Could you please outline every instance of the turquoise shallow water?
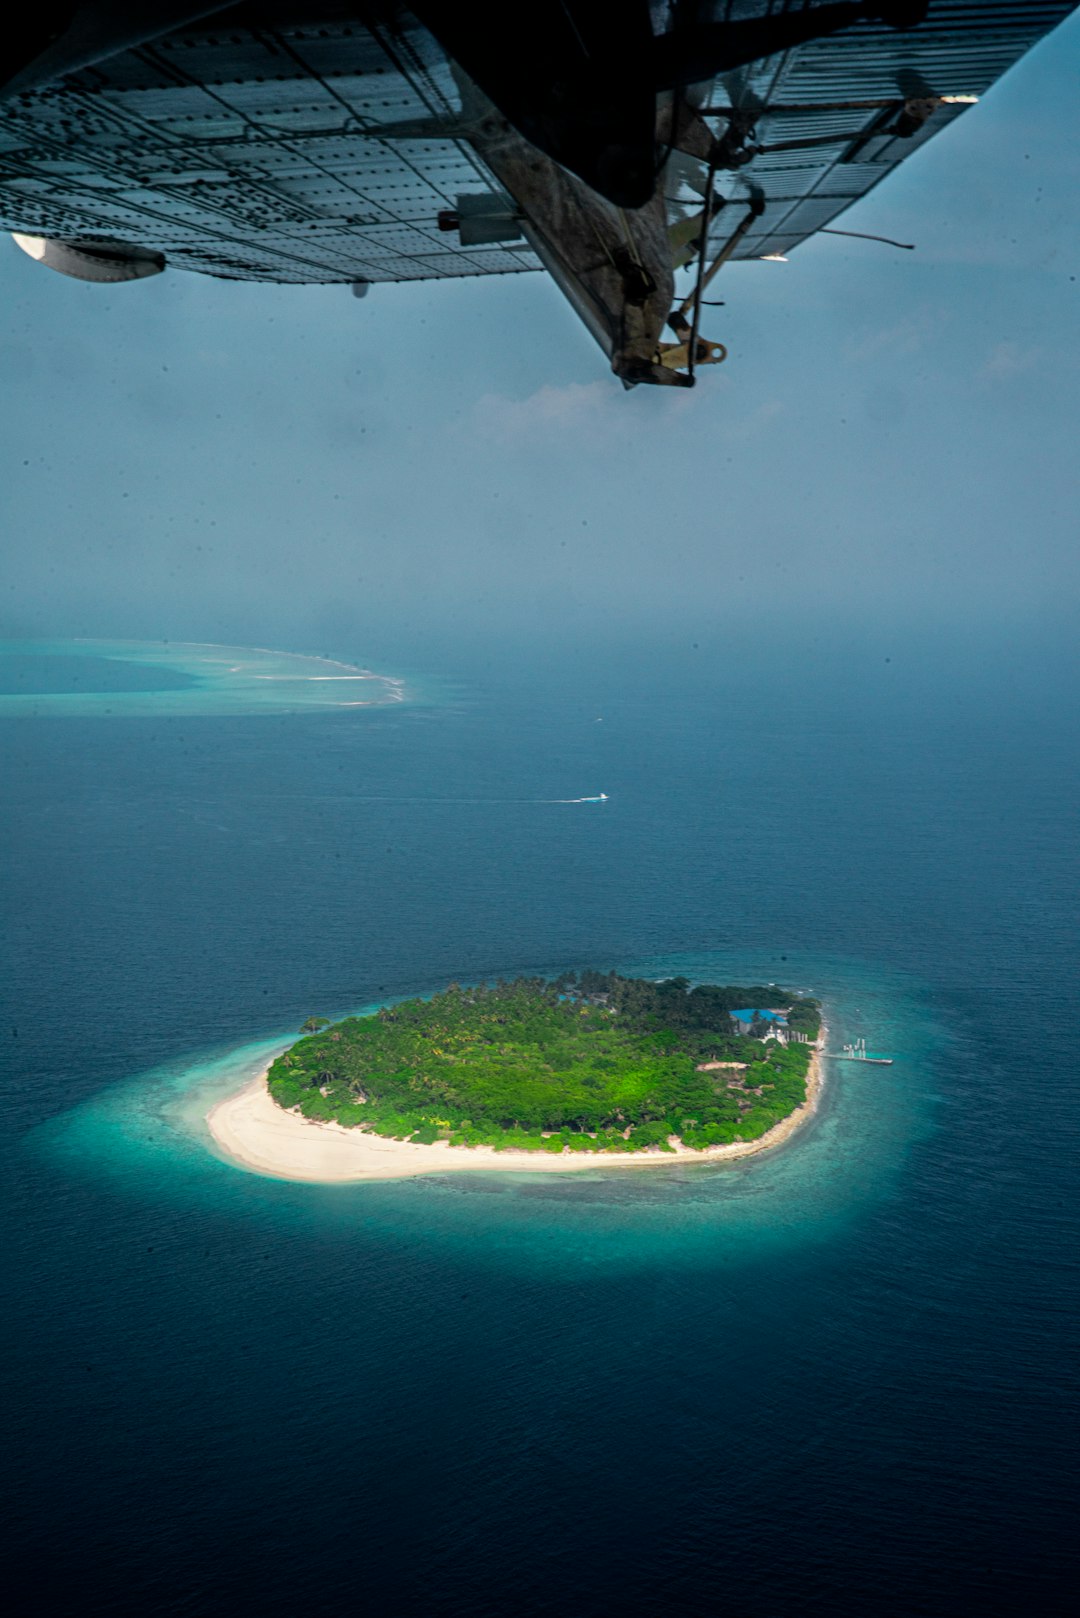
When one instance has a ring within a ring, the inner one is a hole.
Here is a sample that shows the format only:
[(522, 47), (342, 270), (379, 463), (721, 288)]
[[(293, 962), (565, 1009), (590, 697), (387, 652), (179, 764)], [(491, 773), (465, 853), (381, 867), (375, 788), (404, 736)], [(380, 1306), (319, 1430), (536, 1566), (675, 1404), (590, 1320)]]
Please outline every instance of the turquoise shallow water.
[[(826, 996), (832, 1047), (863, 1032), (895, 1056), (892, 1068), (857, 1067), (829, 1061), (819, 1113), (788, 1144), (763, 1156), (728, 1165), (661, 1166), (647, 1171), (597, 1170), (572, 1177), (505, 1173), (320, 1188), (271, 1180), (221, 1159), (204, 1123), (210, 1106), (243, 1086), (292, 1036), (284, 1033), (170, 1064), (120, 1083), (31, 1136), (29, 1145), (83, 1174), (104, 1177), (131, 1198), (220, 1206), (272, 1230), (277, 1219), (384, 1227), (431, 1246), (466, 1244), (471, 1257), (504, 1264), (629, 1267), (669, 1263), (693, 1265), (748, 1251), (747, 1244), (815, 1242), (894, 1193), (912, 1147), (935, 1123), (933, 1067), (943, 1037), (917, 987), (840, 961), (790, 957), (791, 980)], [(645, 975), (685, 975), (705, 981), (759, 981), (755, 974), (776, 962), (714, 954), (635, 962), (624, 970)]]
[[(310, 709), (347, 709), (406, 700), (405, 683), (399, 678), (377, 674), (347, 662), (259, 648), (157, 641), (60, 640), (0, 642), (0, 716), (168, 717), (290, 713)], [(65, 680), (65, 665), (75, 671)]]
[[(276, 714), (0, 716), (4, 744), (2, 1100), (6, 1139), (0, 1254), (7, 1309), (4, 1513), (13, 1557), (45, 1611), (332, 1614), (358, 1606), (416, 1615), (607, 1614), (1003, 1614), (1064, 1611), (1074, 1578), (1078, 1113), (1068, 1044), (1039, 1034), (1080, 1021), (1074, 903), (1078, 850), (1062, 808), (1080, 780), (1080, 750), (1058, 711), (970, 685), (933, 704), (860, 681), (784, 683), (690, 660), (642, 664), (637, 650), (620, 667), (550, 664), (455, 679), (454, 702)], [(892, 1068), (832, 1067), (819, 1117), (779, 1151), (732, 1165), (546, 1177), (479, 1174), (327, 1188), (248, 1174), (211, 1153), (201, 1121), (213, 1096), (234, 1087), (304, 1020), (461, 980), (586, 964), (659, 974), (789, 981), (826, 998), (834, 1045), (858, 1036), (895, 1057)]]

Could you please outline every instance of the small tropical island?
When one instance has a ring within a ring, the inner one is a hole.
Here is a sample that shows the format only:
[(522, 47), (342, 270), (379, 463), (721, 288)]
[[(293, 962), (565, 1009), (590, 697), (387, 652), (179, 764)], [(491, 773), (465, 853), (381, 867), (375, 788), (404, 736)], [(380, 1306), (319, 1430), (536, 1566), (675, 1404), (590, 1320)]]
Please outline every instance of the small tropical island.
[(311, 1016), (297, 1040), (243, 1091), (214, 1107), (208, 1117), (211, 1133), (230, 1158), (266, 1173), (301, 1179), (364, 1179), (468, 1168), (556, 1169), (739, 1156), (779, 1143), (814, 1109), (819, 1079), (822, 1014), (817, 1000), (770, 985), (693, 984), (681, 977), (656, 981), (589, 969), (552, 978), (532, 977), (449, 988), (428, 998), (411, 999), (335, 1023)]

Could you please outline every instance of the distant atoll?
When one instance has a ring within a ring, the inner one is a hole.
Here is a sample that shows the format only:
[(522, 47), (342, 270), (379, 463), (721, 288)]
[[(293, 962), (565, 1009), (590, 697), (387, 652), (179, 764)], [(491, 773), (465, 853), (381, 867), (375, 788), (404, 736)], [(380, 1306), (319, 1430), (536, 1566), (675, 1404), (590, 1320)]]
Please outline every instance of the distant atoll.
[[(313, 710), (345, 712), (408, 701), (403, 680), (362, 666), (323, 657), (257, 648), (205, 643), (57, 639), (46, 641), (0, 641), (0, 715), (38, 717), (54, 715), (92, 717), (288, 714)], [(136, 683), (106, 679), (95, 685), (94, 674), (126, 672), (143, 677)]]
[(562, 1168), (691, 1157), (734, 1157), (780, 1143), (813, 1108), (819, 1079), (820, 1007), (817, 1000), (772, 986), (692, 985), (684, 977), (655, 981), (589, 970), (552, 979), (533, 977), (449, 989), (325, 1026), (310, 1017), (307, 1034), (274, 1060), (264, 1078), (213, 1110), (208, 1121), (220, 1146), (247, 1166), (298, 1179), (356, 1179), (469, 1167)]

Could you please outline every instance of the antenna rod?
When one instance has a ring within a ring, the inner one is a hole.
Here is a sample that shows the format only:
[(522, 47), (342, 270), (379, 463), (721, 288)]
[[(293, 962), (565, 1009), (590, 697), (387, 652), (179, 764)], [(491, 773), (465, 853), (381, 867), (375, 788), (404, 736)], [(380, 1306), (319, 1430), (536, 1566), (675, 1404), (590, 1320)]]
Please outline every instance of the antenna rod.
[(915, 250), (915, 244), (904, 243), (882, 236), (827, 227), (819, 227), (819, 234), (831, 234), (879, 242), (906, 250)]

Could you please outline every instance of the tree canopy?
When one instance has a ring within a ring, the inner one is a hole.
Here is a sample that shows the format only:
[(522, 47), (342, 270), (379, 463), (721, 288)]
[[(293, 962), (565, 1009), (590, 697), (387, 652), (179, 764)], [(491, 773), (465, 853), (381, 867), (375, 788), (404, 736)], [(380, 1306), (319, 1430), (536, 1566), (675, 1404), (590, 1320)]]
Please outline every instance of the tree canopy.
[[(307, 1116), (398, 1138), (537, 1150), (635, 1151), (650, 1147), (669, 1148), (672, 1137), (697, 1148), (760, 1137), (805, 1100), (810, 1046), (767, 1044), (737, 1035), (729, 1012), (749, 1006), (789, 1007), (788, 1024), (812, 1036), (820, 1023), (818, 1003), (771, 986), (692, 985), (683, 977), (657, 982), (589, 970), (552, 979), (530, 978), (459, 987), (316, 1029), (273, 1063), (268, 1080), (274, 1100)], [(704, 1063), (742, 1064), (702, 1070)]]

